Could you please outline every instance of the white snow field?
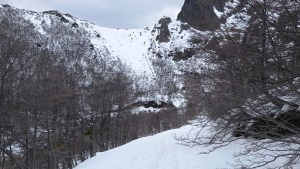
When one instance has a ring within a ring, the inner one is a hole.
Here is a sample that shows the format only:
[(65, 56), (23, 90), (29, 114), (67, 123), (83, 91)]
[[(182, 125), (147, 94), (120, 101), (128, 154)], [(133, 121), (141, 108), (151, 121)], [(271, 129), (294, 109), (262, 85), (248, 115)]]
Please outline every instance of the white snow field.
[[(188, 125), (177, 129), (171, 130), (152, 136), (141, 138), (117, 148), (104, 152), (99, 153), (94, 157), (89, 159), (78, 165), (75, 169), (238, 169), (233, 166), (234, 163), (242, 159), (233, 157), (235, 153), (243, 149), (242, 144), (243, 140), (229, 144), (228, 146), (221, 148), (209, 154), (201, 154), (198, 152), (204, 151), (205, 147), (195, 146), (191, 147), (181, 144), (173, 137), (185, 136), (189, 133), (190, 136), (196, 134), (195, 126)], [(281, 158), (273, 163), (271, 167), (282, 164)], [(300, 167), (298, 164), (295, 169)], [(261, 167), (265, 169), (269, 167)], [(208, 129), (204, 134), (207, 134)]]

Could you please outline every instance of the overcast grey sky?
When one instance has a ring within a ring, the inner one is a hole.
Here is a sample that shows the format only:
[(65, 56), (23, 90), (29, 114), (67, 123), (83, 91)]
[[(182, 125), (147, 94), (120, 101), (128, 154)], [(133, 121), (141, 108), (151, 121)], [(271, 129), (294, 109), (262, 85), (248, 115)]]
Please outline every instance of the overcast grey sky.
[(162, 16), (169, 16), (175, 19), (181, 8), (185, 0), (0, 0), (0, 4), (8, 4), (18, 8), (31, 10), (39, 12), (47, 10), (58, 10), (64, 13), (68, 13), (81, 19), (84, 19), (94, 23), (100, 26), (115, 28), (144, 28), (152, 25), (158, 21)]

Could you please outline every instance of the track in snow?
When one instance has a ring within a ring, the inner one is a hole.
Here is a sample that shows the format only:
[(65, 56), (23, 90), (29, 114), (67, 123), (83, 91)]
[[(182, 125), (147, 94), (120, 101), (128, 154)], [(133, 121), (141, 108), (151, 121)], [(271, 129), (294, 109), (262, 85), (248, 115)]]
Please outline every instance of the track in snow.
[[(193, 127), (191, 126), (185, 126), (178, 129), (168, 131), (152, 136), (141, 138), (117, 148), (105, 152), (99, 153), (94, 157), (85, 161), (74, 169), (218, 169), (235, 169), (228, 164), (232, 164), (238, 159), (232, 158), (236, 151), (237, 152), (243, 149), (243, 144), (233, 143), (225, 147), (221, 148), (210, 154), (198, 154), (205, 148), (201, 147), (189, 147), (180, 145), (174, 138), (174, 133), (178, 136), (185, 135), (190, 132)], [(274, 162), (278, 164), (282, 163), (281, 160)], [(205, 133), (209, 135), (209, 132)], [(297, 167), (299, 167), (300, 163)]]

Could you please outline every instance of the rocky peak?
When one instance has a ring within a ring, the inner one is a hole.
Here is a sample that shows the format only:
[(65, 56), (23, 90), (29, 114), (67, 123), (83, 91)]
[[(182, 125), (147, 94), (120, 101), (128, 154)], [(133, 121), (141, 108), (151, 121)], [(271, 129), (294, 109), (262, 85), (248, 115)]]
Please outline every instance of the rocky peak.
[(214, 11), (214, 7), (219, 11), (223, 11), (224, 9), (225, 3), (229, 0), (185, 0), (185, 1), (180, 13), (179, 13), (177, 18), (182, 22), (186, 22), (191, 26), (196, 29), (203, 31), (213, 31), (219, 28), (220, 28), (220, 23), (219, 19), (215, 13)]
[(159, 41), (159, 43), (164, 42), (169, 42), (170, 40), (170, 32), (168, 26), (172, 21), (170, 17), (164, 17), (160, 19), (158, 23), (159, 23), (159, 33), (156, 38), (157, 41)]

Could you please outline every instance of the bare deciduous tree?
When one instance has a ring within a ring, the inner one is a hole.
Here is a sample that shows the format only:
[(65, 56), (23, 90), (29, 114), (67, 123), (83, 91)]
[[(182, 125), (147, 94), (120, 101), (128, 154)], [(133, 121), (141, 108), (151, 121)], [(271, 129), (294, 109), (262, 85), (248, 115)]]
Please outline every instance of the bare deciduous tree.
[[(254, 168), (265, 166), (279, 158), (285, 157), (287, 162), (280, 167), (290, 166), (299, 159), (299, 135), (300, 131), (299, 118), (299, 84), (300, 75), (299, 70), (300, 63), (299, 58), (299, 19), (300, 14), (298, 1), (271, 1), (267, 0), (261, 1), (252, 0), (248, 1), (235, 2), (242, 11), (237, 10), (230, 14), (236, 15), (243, 23), (245, 18), (243, 16), (247, 14), (250, 18), (247, 22), (247, 27), (239, 29), (236, 27), (229, 27), (218, 34), (220, 40), (219, 47), (214, 47), (214, 52), (210, 49), (209, 65), (210, 64), (215, 66), (204, 68), (200, 74), (196, 74), (192, 77), (186, 77), (197, 83), (192, 89), (199, 91), (196, 97), (191, 96), (191, 99), (197, 99), (196, 106), (200, 111), (212, 121), (211, 125), (216, 129), (216, 134), (208, 138), (200, 138), (191, 141), (196, 144), (205, 145), (212, 145), (212, 150), (228, 144), (245, 136), (250, 143), (245, 151), (238, 154), (242, 156), (255, 155), (260, 158), (257, 160), (250, 159), (250, 163), (247, 167)], [(265, 150), (270, 153), (261, 153)], [(238, 166), (242, 167), (241, 162)]]

